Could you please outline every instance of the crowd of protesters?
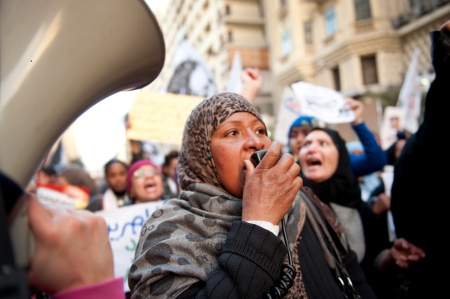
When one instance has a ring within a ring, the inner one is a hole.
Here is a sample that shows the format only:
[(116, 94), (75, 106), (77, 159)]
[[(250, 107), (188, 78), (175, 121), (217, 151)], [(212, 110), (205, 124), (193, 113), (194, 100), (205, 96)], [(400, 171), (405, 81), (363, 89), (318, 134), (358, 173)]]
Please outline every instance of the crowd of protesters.
[[(443, 198), (446, 175), (438, 175), (432, 157), (443, 158), (444, 172), (446, 164), (439, 130), (444, 127), (448, 105), (445, 99), (446, 83), (450, 77), (450, 21), (430, 34), (433, 46), (431, 55), (436, 76), (427, 94), (424, 119), (417, 132), (407, 138), (399, 138), (399, 148), (394, 156), (392, 189), (370, 195), (379, 197), (385, 191), (391, 194), (381, 213), (377, 213), (360, 188), (363, 176), (382, 171), (390, 160), (389, 152), (382, 151), (374, 135), (365, 128), (357, 110), (361, 106), (351, 99), (357, 117), (352, 125), (362, 144), (361, 153), (353, 155), (337, 131), (315, 125), (313, 119), (306, 118), (292, 126), (289, 133), (290, 153), (283, 153), (281, 145), (269, 139), (266, 127), (252, 101), (263, 81), (256, 69), (245, 70), (242, 81), (252, 81), (254, 85), (244, 89), (242, 94), (221, 93), (203, 100), (192, 112), (185, 126), (180, 152), (171, 153), (163, 167), (148, 159), (137, 159), (128, 163), (112, 160), (105, 165), (106, 192), (102, 193), (90, 181), (76, 182), (82, 175), (78, 172), (73, 179), (63, 172), (55, 173), (43, 168), (38, 176), (42, 183), (64, 184), (88, 187), (88, 204), (77, 209), (62, 209), (42, 206), (31, 187), (23, 197), (29, 202), (28, 215), (35, 242), (35, 249), (28, 273), (28, 283), (42, 294), (60, 299), (75, 298), (125, 298), (121, 277), (114, 277), (114, 265), (105, 220), (89, 211), (107, 210), (149, 201), (164, 201), (163, 205), (146, 220), (136, 250), (128, 281), (131, 298), (262, 298), (267, 295), (291, 298), (434, 298), (446, 293), (446, 277), (441, 272), (447, 268), (443, 241), (433, 233), (443, 227), (446, 210), (438, 199)], [(380, 225), (379, 214), (388, 212), (392, 213), (396, 238), (386, 234), (386, 225)], [(259, 165), (250, 163), (250, 154), (262, 149), (269, 150)], [(2, 186), (13, 184), (2, 178)]]

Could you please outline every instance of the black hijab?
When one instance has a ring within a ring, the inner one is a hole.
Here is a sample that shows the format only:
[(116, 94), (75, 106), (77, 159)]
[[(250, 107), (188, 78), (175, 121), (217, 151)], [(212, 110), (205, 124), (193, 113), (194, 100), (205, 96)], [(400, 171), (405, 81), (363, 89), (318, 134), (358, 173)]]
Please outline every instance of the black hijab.
[(355, 207), (361, 200), (361, 191), (357, 179), (353, 174), (351, 168), (349, 156), (345, 143), (337, 131), (327, 128), (315, 128), (311, 131), (321, 130), (328, 134), (337, 148), (338, 152), (338, 165), (336, 170), (332, 177), (326, 181), (319, 183), (315, 183), (306, 178), (301, 170), (300, 175), (302, 177), (304, 186), (310, 187), (322, 202), (329, 204), (331, 202), (348, 207)]

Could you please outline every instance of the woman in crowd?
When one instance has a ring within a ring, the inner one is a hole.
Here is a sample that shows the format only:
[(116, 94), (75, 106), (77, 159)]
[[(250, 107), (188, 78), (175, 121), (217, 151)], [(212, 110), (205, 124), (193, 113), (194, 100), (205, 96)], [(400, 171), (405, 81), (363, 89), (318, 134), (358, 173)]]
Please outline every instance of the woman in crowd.
[(173, 150), (166, 154), (165, 157), (164, 162), (162, 166), (162, 170), (164, 190), (164, 194), (170, 198), (177, 198), (179, 194), (179, 187), (178, 180), (176, 172), (176, 168), (178, 163), (178, 156), (179, 152), (177, 150)]
[[(422, 123), (417, 131), (409, 137), (402, 151), (395, 164), (394, 177), (391, 193), (391, 207), (397, 236), (406, 238), (424, 249), (427, 256), (415, 267), (407, 272), (410, 286), (408, 290), (408, 298), (439, 298), (448, 292), (448, 276), (442, 274), (442, 270), (450, 268), (450, 263), (447, 257), (448, 252), (445, 240), (446, 231), (448, 224), (448, 171), (450, 164), (447, 158), (447, 148), (444, 142), (446, 138), (444, 132), (448, 125), (448, 112), (450, 108), (448, 97), (448, 92), (450, 73), (450, 21), (446, 21), (439, 30), (430, 33), (431, 43), (431, 57), (435, 73), (435, 78), (428, 91), (425, 102), (425, 111)], [(432, 158), (437, 158), (438, 162), (434, 163)], [(443, 227), (444, 236), (440, 234)]]
[[(122, 278), (114, 278), (112, 254), (105, 222), (103, 218), (81, 210), (71, 210), (44, 208), (36, 198), (30, 198), (29, 202), (28, 215), (36, 246), (32, 262), (28, 270), (28, 281), (30, 286), (34, 286), (51, 294), (57, 299), (78, 298), (103, 298), (112, 299), (124, 297), (123, 293)], [(293, 169), (288, 176), (286, 170), (291, 168), (290, 163), (295, 164), (292, 158), (285, 158), (286, 154), (275, 164), (282, 147), (274, 141), (271, 149), (256, 169), (249, 161), (244, 162), (246, 166), (246, 187), (239, 205), (238, 211), (231, 210), (238, 214), (231, 230), (222, 235), (218, 233), (217, 238), (227, 237), (227, 243), (223, 244), (222, 249), (211, 249), (216, 253), (221, 252), (221, 256), (212, 262), (215, 273), (208, 275), (208, 281), (217, 278), (218, 282), (230, 276), (215, 277), (220, 274), (222, 267), (227, 266), (228, 257), (233, 257), (240, 246), (244, 247), (258, 241), (262, 234), (268, 239), (263, 239), (262, 243), (276, 241), (270, 233), (259, 227), (269, 223), (268, 228), (276, 227), (273, 223), (283, 218), (284, 212), (288, 211), (288, 220), (298, 220), (293, 217), (293, 212), (303, 213), (301, 209), (289, 209), (293, 195), (289, 193), (280, 196), (285, 189), (282, 183), (274, 189), (271, 181), (282, 177), (293, 181), (288, 182), (289, 190), (299, 189), (302, 183), (296, 180), (298, 170)], [(261, 286), (259, 279), (253, 280), (253, 269), (247, 266), (268, 268), (267, 275), (272, 277), (266, 285), (265, 281), (258, 293), (266, 292), (277, 276), (277, 267), (273, 268), (269, 266), (282, 263), (283, 258), (277, 257), (284, 252), (289, 252), (280, 239), (276, 251), (270, 250), (265, 250), (265, 243), (255, 247), (256, 251), (252, 250), (246, 252), (241, 258), (247, 263), (238, 266), (233, 273), (244, 275), (240, 281), (243, 287), (256, 288)], [(433, 259), (426, 259), (426, 264), (431, 271), (423, 271), (423, 268), (419, 268), (421, 281), (415, 281), (424, 290), (425, 295), (415, 290), (415, 294), (422, 298), (426, 297), (426, 294), (432, 294), (438, 297), (446, 292), (446, 276), (439, 273), (446, 255), (438, 251)], [(433, 96), (446, 102), (438, 87), (445, 88), (449, 73), (443, 72), (442, 67), (448, 71), (449, 43), (438, 39), (439, 35), (435, 34), (433, 60), (435, 67), (439, 67), (433, 87)], [(298, 271), (293, 288), (297, 287), (296, 297), (301, 297), (303, 286), (309, 290), (308, 298), (332, 298), (326, 296), (325, 292), (329, 292), (323, 285), (324, 280), (320, 278), (315, 286), (315, 292), (324, 291), (322, 295), (314, 296), (311, 292), (313, 285), (309, 283), (302, 284), (303, 280), (313, 275), (320, 267), (314, 267), (310, 270), (312, 259), (308, 259), (305, 263), (301, 263), (302, 271)], [(137, 294), (142, 293), (144, 288), (148, 290), (148, 298), (153, 296), (150, 294), (162, 293), (166, 290), (173, 289), (171, 282), (178, 284), (177, 276), (166, 271), (167, 279), (161, 284), (155, 283), (158, 279), (148, 280), (148, 287), (139, 284), (142, 289), (137, 289)], [(131, 269), (133, 273), (134, 285), (141, 280), (145, 280), (149, 274), (151, 267), (148, 267), (149, 272), (145, 273), (140, 266), (140, 262), (144, 257), (138, 254), (136, 262)], [(173, 260), (167, 259), (163, 252), (171, 247), (161, 242), (159, 246), (162, 259), (148, 259), (153, 263), (165, 266), (169, 263), (174, 264)], [(201, 252), (202, 248), (198, 238), (193, 235), (185, 235), (184, 242), (189, 241), (193, 251)], [(433, 247), (427, 248), (433, 251), (435, 245), (442, 251), (446, 250), (446, 246), (442, 246), (442, 238), (433, 238), (432, 230), (425, 231), (433, 241)], [(303, 225), (302, 234), (304, 234), (308, 217), (298, 218), (306, 220), (293, 225), (291, 221), (287, 221), (286, 227), (291, 229)], [(263, 197), (259, 196), (263, 189), (266, 193), (272, 189), (273, 198), (285, 199), (272, 205), (271, 197)], [(3, 196), (9, 196), (12, 188), (3, 183), (3, 177), (0, 173), (0, 183), (2, 187)], [(263, 255), (255, 264), (244, 258), (262, 251)], [(190, 207), (191, 210), (201, 212), (201, 208), (208, 205), (209, 200), (201, 201), (198, 205)], [(433, 112), (429, 109), (434, 101), (427, 102), (426, 112), (428, 116), (435, 113), (445, 113), (445, 108)], [(398, 183), (396, 191), (405, 193), (405, 188), (414, 191), (418, 189)], [(291, 234), (289, 234), (289, 249), (299, 246), (306, 245), (304, 239), (292, 246)], [(207, 256), (199, 255), (198, 260), (205, 268), (209, 265)], [(221, 222), (208, 218), (203, 223), (205, 228)], [(266, 222), (257, 222), (257, 226), (245, 222), (252, 218), (257, 219), (266, 219)], [(425, 216), (438, 218), (434, 215), (436, 211), (436, 205), (430, 205), (430, 213)], [(450, 21), (441, 26), (441, 31), (450, 32)], [(203, 176), (202, 168), (198, 168), (199, 172), (183, 172), (193, 174), (199, 173), (201, 178), (211, 173), (205, 172)], [(218, 189), (195, 183), (192, 187), (205, 188), (209, 190)], [(195, 218), (186, 213), (185, 222), (192, 223)], [(194, 201), (180, 201), (185, 209)], [(187, 274), (188, 278), (200, 273), (194, 269)], [(269, 203), (261, 211), (258, 207), (261, 201)], [(425, 224), (413, 213), (414, 220), (419, 225)], [(145, 234), (139, 245), (139, 253), (145, 244)], [(177, 261), (179, 266), (186, 264), (187, 260), (182, 258)], [(194, 278), (198, 283), (198, 287), (202, 288), (205, 282)], [(388, 254), (395, 259), (395, 250), (389, 250)], [(205, 128), (216, 126), (212, 123), (203, 123)], [(183, 196), (195, 193), (187, 190), (183, 192)], [(183, 175), (184, 184), (190, 181), (187, 176)], [(423, 162), (432, 167), (427, 159), (429, 156), (419, 158), (426, 158)], [(263, 188), (251, 188), (252, 185), (266, 186)], [(212, 216), (211, 212), (202, 214), (206, 217)], [(409, 171), (412, 177), (416, 175), (416, 171)], [(314, 257), (318, 256), (317, 251), (311, 251)], [(442, 138), (436, 138), (434, 142), (442, 142)], [(177, 228), (174, 224), (171, 231), (176, 232)], [(441, 192), (443, 188), (436, 188), (435, 192)], [(301, 247), (295, 254), (302, 254)], [(173, 200), (164, 204), (168, 206), (172, 204)], [(436, 228), (435, 223), (430, 221), (432, 227)], [(323, 273), (328, 277), (328, 268)], [(269, 218), (268, 214), (274, 216), (275, 211), (277, 216)], [(294, 207), (297, 203), (298, 196), (294, 201)], [(224, 209), (233, 208), (228, 204)], [(411, 225), (406, 220), (403, 225)], [(214, 176), (213, 180), (218, 180), (218, 176)], [(189, 225), (185, 225), (185, 229), (190, 229)], [(247, 234), (242, 235), (246, 227)], [(152, 217), (162, 216), (157, 213)], [(438, 221), (445, 221), (444, 216)], [(314, 236), (309, 236), (311, 243)], [(333, 294), (340, 295), (339, 290)], [(150, 225), (144, 229), (152, 229)], [(209, 152), (209, 146), (204, 151)], [(416, 176), (419, 181), (422, 176)], [(238, 239), (242, 242), (232, 242)], [(400, 238), (396, 243), (402, 243)], [(401, 264), (401, 258), (396, 264)], [(271, 176), (272, 180), (265, 180)], [(222, 205), (228, 201), (221, 201)], [(411, 229), (413, 235), (415, 227)], [(246, 298), (245, 294), (239, 298)], [(369, 297), (361, 294), (363, 298)], [(248, 159), (249, 153), (244, 158)], [(444, 208), (441, 213), (446, 213)], [(418, 236), (423, 238), (423, 233)], [(298, 195), (304, 195), (301, 191)], [(400, 208), (402, 202), (398, 202)], [(418, 209), (424, 206), (418, 205)], [(295, 259), (293, 263), (299, 263)], [(195, 291), (191, 297), (195, 297)], [(33, 197), (32, 193), (27, 196)], [(148, 233), (143, 229), (144, 234)], [(221, 197), (216, 197), (218, 201)], [(178, 267), (174, 265), (174, 270)], [(426, 197), (418, 197), (422, 199)]]
[[(362, 145), (365, 153), (361, 155), (355, 155), (350, 152), (350, 162), (351, 168), (355, 176), (358, 177), (366, 175), (383, 169), (387, 162), (387, 157), (383, 150), (379, 144), (374, 133), (369, 130), (366, 125), (363, 118), (363, 113), (364, 107), (363, 103), (352, 98), (347, 98), (346, 103), (350, 109), (355, 113), (355, 120), (350, 123), (352, 129), (353, 129)], [(297, 159), (305, 137), (314, 127), (319, 127), (319, 122), (316, 118), (307, 116), (299, 116), (292, 124), (288, 132), (288, 140), (289, 152), (293, 154)]]
[(64, 190), (63, 192), (67, 194), (67, 195), (76, 202), (75, 207), (78, 209), (84, 209), (88, 206), (89, 202), (97, 198), (101, 197), (101, 193), (100, 189), (95, 181), (84, 167), (78, 164), (69, 164), (64, 167), (60, 172), (58, 179), (58, 183)]
[[(281, 152), (281, 145), (277, 142), (272, 143), (259, 113), (251, 103), (241, 96), (233, 93), (222, 93), (202, 101), (191, 113), (186, 123), (179, 159), (179, 178), (182, 189), (179, 199), (170, 199), (148, 219), (143, 228), (129, 276), (129, 284), (133, 298), (259, 298), (268, 294), (278, 299), (285, 295), (289, 298), (374, 298), (374, 294), (366, 282), (354, 252), (350, 250), (343, 236), (343, 229), (330, 209), (311, 195), (299, 191), (303, 183), (298, 174), (300, 170), (292, 155), (286, 153), (276, 162)], [(270, 149), (256, 168), (249, 160), (254, 151)], [(280, 221), (285, 218), (286, 224), (279, 227)]]
[[(329, 205), (337, 214), (345, 229), (345, 233), (351, 248), (356, 251), (359, 260), (369, 282), (379, 290), (381, 286), (377, 283), (376, 278), (381, 279), (377, 274), (376, 269), (385, 269), (395, 262), (401, 267), (407, 268), (424, 256), (423, 250), (404, 240), (399, 240), (390, 251), (382, 251), (392, 245), (388, 238), (384, 238), (383, 230), (386, 227), (380, 225), (368, 204), (361, 199), (361, 193), (357, 179), (353, 174), (350, 165), (350, 161), (345, 142), (337, 131), (327, 128), (314, 128), (306, 137), (300, 152), (301, 177), (303, 178), (304, 188), (311, 188), (321, 201)], [(387, 298), (387, 293), (379, 298)], [(404, 251), (405, 255), (398, 255)]]
[(108, 210), (116, 209), (117, 208), (128, 205), (130, 202), (126, 189), (127, 185), (127, 181), (128, 165), (124, 162), (120, 160), (114, 158), (107, 162), (104, 167), (104, 176), (106, 181), (107, 187), (105, 191), (102, 196), (90, 202), (86, 209), (91, 211)]
[(161, 168), (148, 159), (144, 159), (134, 162), (130, 167), (127, 176), (127, 191), (131, 200), (131, 204), (136, 204), (154, 201), (164, 200), (167, 198), (164, 194), (164, 189)]
[(315, 127), (319, 127), (319, 120), (313, 116), (300, 115), (291, 125), (288, 131), (288, 141), (287, 145), (289, 153), (293, 155), (296, 161), (298, 161), (298, 155), (301, 148), (304, 140), (307, 134)]

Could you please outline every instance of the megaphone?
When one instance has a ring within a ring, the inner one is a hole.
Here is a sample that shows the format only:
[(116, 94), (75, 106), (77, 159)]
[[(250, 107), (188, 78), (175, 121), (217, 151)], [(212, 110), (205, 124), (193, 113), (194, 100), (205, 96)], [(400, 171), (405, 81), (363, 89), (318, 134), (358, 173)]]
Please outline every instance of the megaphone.
[(120, 91), (138, 89), (150, 84), (159, 74), (163, 66), (165, 58), (165, 46), (163, 36), (155, 16), (143, 0), (42, 0), (38, 1), (20, 0), (0, 0), (0, 164), (0, 171), (10, 177), (24, 189), (27, 185), (48, 151), (65, 130), (84, 112), (103, 99)]

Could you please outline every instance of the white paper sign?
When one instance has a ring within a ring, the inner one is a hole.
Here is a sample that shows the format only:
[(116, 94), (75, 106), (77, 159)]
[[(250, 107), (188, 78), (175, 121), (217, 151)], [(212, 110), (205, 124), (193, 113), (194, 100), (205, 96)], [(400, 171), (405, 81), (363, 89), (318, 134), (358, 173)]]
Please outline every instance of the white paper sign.
[(53, 206), (65, 208), (70, 209), (75, 209), (76, 205), (76, 201), (72, 199), (66, 194), (62, 192), (50, 188), (42, 187), (38, 187), (36, 190), (36, 195), (40, 202), (45, 206)]
[(340, 93), (334, 90), (300, 81), (292, 84), (291, 86), (296, 96), (299, 100), (302, 114), (313, 116), (327, 123), (333, 124), (338, 123), (345, 123), (352, 122), (355, 118), (354, 112), (345, 105), (345, 97)]
[(288, 135), (289, 129), (293, 122), (301, 115), (300, 102), (299, 102), (291, 88), (285, 87), (284, 89), (276, 122), (274, 137), (275, 140), (280, 142), (284, 145), (287, 145), (288, 141)]
[(380, 131), (381, 145), (384, 150), (390, 147), (397, 139), (397, 133), (404, 130), (405, 110), (401, 107), (387, 106), (384, 111), (382, 124)]
[(141, 230), (146, 220), (153, 212), (161, 207), (164, 202), (162, 201), (155, 202), (151, 202), (122, 207), (121, 208), (107, 211), (99, 211), (95, 213), (105, 218), (108, 225), (109, 238), (111, 243), (113, 253), (115, 277), (122, 277), (124, 280), (124, 288), (125, 292), (129, 292), (128, 280), (129, 269), (134, 259), (135, 252), (140, 235)]

